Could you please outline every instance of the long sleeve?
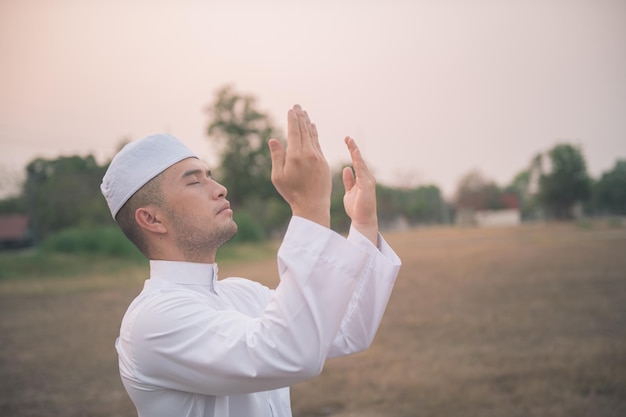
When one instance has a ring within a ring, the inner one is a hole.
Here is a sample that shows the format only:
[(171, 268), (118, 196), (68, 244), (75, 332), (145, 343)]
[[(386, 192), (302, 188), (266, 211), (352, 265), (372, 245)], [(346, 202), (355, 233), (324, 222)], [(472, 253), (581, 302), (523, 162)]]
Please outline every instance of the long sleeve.
[(358, 352), (368, 348), (371, 344), (379, 327), (401, 265), (401, 261), (384, 239), (379, 234), (379, 248), (375, 247), (372, 243), (355, 229), (351, 228), (348, 239), (353, 244), (368, 254), (367, 264), (359, 278), (359, 282), (351, 300), (337, 336), (334, 341), (328, 356), (330, 358)]
[(259, 315), (246, 314), (244, 306), (235, 307), (233, 303), (254, 303), (266, 294), (253, 285), (237, 299), (221, 299), (219, 286), (216, 294), (197, 294), (179, 285), (168, 288), (155, 287), (130, 307), (125, 317), (117, 347), (120, 355), (120, 368), (127, 387), (134, 391), (138, 399), (151, 387), (215, 396), (234, 395), (269, 390), (284, 387), (319, 374), (348, 309), (353, 293), (361, 283), (357, 277), (370, 275), (364, 270), (376, 267), (368, 253), (339, 235), (316, 224), (300, 218), (293, 217), (278, 255), (280, 283)]

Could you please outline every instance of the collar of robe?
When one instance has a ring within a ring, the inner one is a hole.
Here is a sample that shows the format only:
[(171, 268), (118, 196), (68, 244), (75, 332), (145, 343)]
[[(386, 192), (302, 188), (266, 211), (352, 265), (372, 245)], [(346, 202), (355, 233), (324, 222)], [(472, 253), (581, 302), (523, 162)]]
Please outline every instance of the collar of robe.
[(208, 287), (212, 292), (216, 294), (215, 285), (218, 275), (218, 268), (216, 263), (209, 264), (205, 263), (199, 263), (176, 261), (150, 260), (150, 279), (158, 281), (161, 280), (181, 285), (187, 285), (204, 286)]

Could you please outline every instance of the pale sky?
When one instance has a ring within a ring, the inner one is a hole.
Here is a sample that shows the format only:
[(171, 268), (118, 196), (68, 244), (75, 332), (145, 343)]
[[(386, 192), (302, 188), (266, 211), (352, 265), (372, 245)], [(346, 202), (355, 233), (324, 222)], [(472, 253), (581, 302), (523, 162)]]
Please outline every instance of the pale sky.
[(164, 130), (177, 136), (209, 163), (216, 163), (214, 149), (205, 132), (209, 121), (203, 109), (212, 101), (217, 88), (232, 83), (238, 91), (258, 96), (260, 109), (270, 114), (276, 125), (286, 131), (286, 110), (295, 103), (301, 104), (316, 122), (328, 160), (333, 166), (348, 158), (342, 140), (347, 135), (355, 137), (380, 182), (395, 185), (437, 184), (450, 197), (460, 177), (475, 168), (503, 186), (528, 164), (534, 155), (564, 141), (582, 146), (590, 172), (595, 178), (613, 166), (617, 158), (626, 159), (626, 0), (484, 0), (292, 1), (108, 0), (0, 0), (0, 187), (35, 158), (92, 153), (103, 163), (123, 139), (136, 139)]

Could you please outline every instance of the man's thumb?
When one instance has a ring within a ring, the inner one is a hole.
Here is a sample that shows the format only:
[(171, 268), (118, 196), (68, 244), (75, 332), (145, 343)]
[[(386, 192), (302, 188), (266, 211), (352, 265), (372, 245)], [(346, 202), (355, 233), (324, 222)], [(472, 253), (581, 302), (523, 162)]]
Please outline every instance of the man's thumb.
[(272, 176), (282, 173), (285, 161), (285, 151), (283, 145), (276, 139), (270, 139), (268, 142), (272, 164)]
[(354, 187), (355, 183), (354, 175), (351, 167), (344, 167), (342, 171), (342, 179), (346, 194), (348, 192)]

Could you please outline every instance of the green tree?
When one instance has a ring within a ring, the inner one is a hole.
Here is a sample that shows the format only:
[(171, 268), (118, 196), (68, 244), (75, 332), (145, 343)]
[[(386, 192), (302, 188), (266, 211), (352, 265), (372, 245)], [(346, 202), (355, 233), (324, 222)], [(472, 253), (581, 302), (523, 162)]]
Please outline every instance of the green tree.
[(581, 148), (565, 143), (556, 145), (548, 153), (551, 164), (551, 171), (546, 174), (542, 174), (539, 180), (539, 196), (541, 201), (549, 214), (557, 218), (567, 219), (573, 217), (572, 209), (575, 203), (586, 201), (590, 196), (591, 182), (587, 172), (585, 160)]
[(504, 189), (507, 191), (513, 192), (520, 195), (528, 194), (528, 189), (530, 185), (530, 181), (531, 177), (530, 171), (526, 169), (521, 171), (517, 174), (515, 176), (509, 185)]
[(106, 167), (98, 165), (93, 156), (84, 157), (73, 156), (50, 159), (37, 158), (29, 163), (26, 168), (27, 174), (23, 192), (24, 200), (34, 233), (36, 242), (59, 230), (73, 226), (92, 226), (112, 223), (111, 217), (100, 191), (99, 186)]
[(445, 221), (447, 208), (440, 191), (438, 187), (431, 185), (422, 186), (410, 188), (399, 188), (391, 187), (381, 184), (377, 184), (376, 188), (377, 196), (377, 205), (379, 221), (382, 228), (394, 225), (400, 217), (410, 225), (441, 223)]
[(406, 206), (405, 204), (406, 215), (410, 223), (426, 223), (431, 224), (436, 223), (440, 223), (444, 221), (444, 216), (445, 204), (439, 188), (433, 185), (427, 185), (403, 191), (406, 195)]
[(601, 178), (593, 185), (593, 199), (596, 210), (605, 214), (613, 214), (626, 215), (626, 160), (617, 160), (613, 169), (602, 174)]
[[(522, 219), (534, 219), (540, 216), (537, 198), (534, 192), (532, 184), (532, 167), (519, 172), (512, 180), (511, 183), (504, 188), (504, 193), (512, 195), (516, 197)], [(535, 160), (531, 163), (531, 167)]]
[(339, 169), (334, 171), (332, 177), (332, 183), (331, 206), (330, 210), (331, 216), (331, 228), (338, 232), (348, 232), (351, 223), (350, 219), (345, 212), (343, 201), (344, 193), (345, 189), (343, 184), (342, 175), (343, 166)]
[(24, 200), (21, 196), (12, 196), (0, 200), (0, 214), (25, 214), (27, 212)]
[(207, 109), (210, 119), (208, 134), (217, 146), (220, 160), (216, 173), (219, 181), (228, 188), (228, 198), (238, 216), (247, 219), (244, 223), (253, 227), (250, 217), (259, 224), (267, 235), (283, 229), (289, 218), (290, 211), (271, 183), (271, 158), (267, 142), (271, 138), (282, 139), (282, 134), (273, 124), (269, 116), (257, 108), (257, 99), (253, 96), (236, 92), (232, 86), (225, 86), (217, 91), (215, 99)]
[(215, 100), (208, 108), (210, 119), (208, 130), (209, 137), (217, 144), (220, 160), (219, 166), (217, 170), (221, 181), (229, 190), (229, 199), (233, 206), (238, 207), (242, 205), (245, 199), (256, 196), (262, 199), (277, 196), (270, 179), (271, 167), (271, 159), (267, 141), (271, 138), (282, 138), (281, 134), (273, 125), (269, 116), (257, 108), (256, 98), (251, 95), (241, 94), (235, 91), (232, 86), (226, 86), (217, 91)]

